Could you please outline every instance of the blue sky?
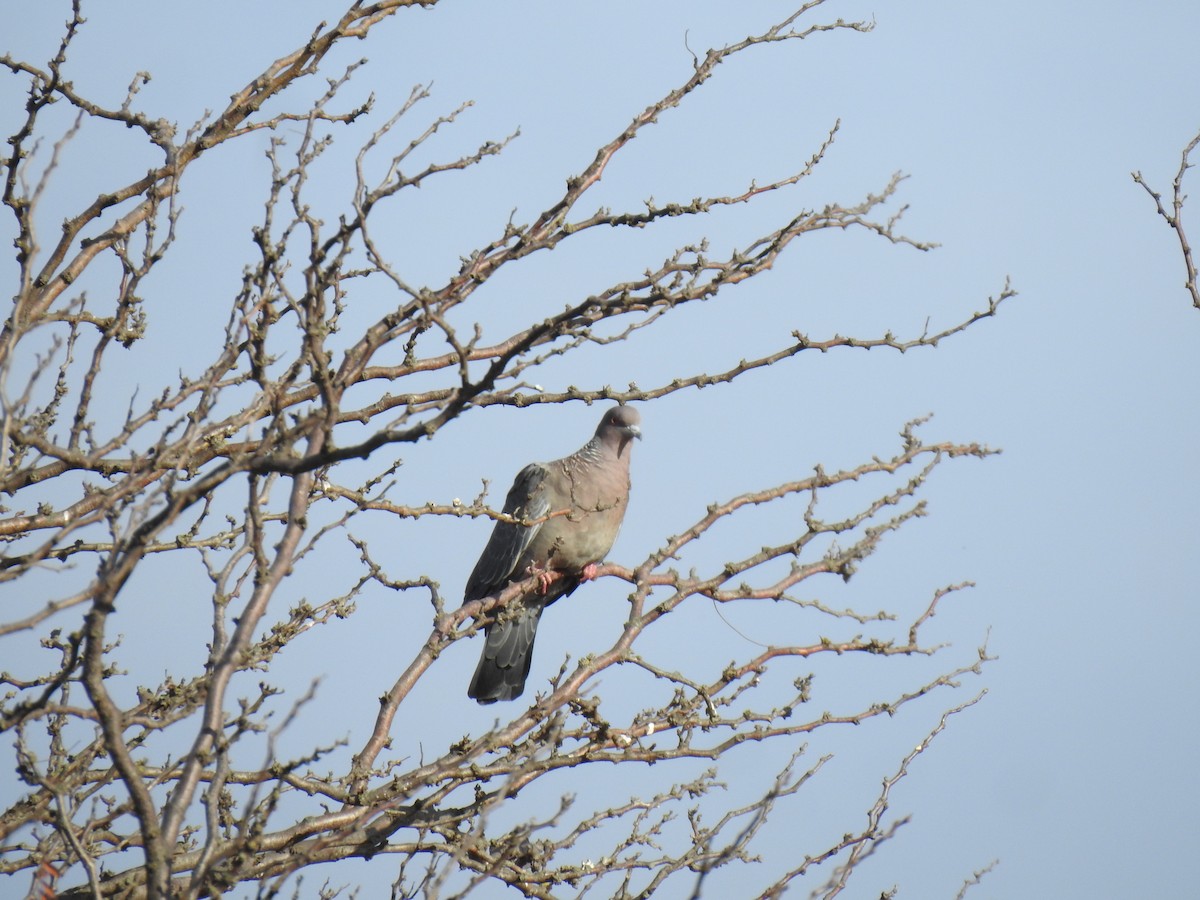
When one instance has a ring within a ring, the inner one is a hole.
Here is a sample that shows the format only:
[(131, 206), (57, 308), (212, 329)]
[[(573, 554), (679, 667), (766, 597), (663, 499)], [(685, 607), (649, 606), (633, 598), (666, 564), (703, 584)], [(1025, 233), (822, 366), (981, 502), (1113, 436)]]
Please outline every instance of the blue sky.
[[(781, 814), (803, 829), (838, 814), (838, 829), (861, 827), (864, 804), (847, 784), (873, 790), (947, 705), (988, 687), (986, 701), (957, 717), (891, 798), (914, 821), (851, 882), (849, 897), (872, 897), (898, 883), (901, 898), (951, 897), (973, 869), (1002, 860), (969, 897), (1179, 897), (1196, 882), (1197, 710), (1193, 640), (1200, 624), (1197, 386), (1200, 382), (1200, 311), (1191, 308), (1177, 245), (1130, 171), (1167, 190), (1184, 146), (1200, 127), (1200, 5), (1191, 2), (1006, 4), (829, 2), (813, 17), (875, 20), (872, 34), (839, 33), (754, 50), (721, 66), (712, 82), (625, 148), (583, 209), (732, 193), (797, 171), (840, 119), (837, 141), (813, 177), (756, 205), (644, 232), (603, 234), (538, 259), (490, 287), (478, 314), (496, 332), (644, 270), (678, 243), (706, 236), (715, 248), (747, 243), (799, 207), (856, 202), (902, 169), (905, 234), (942, 245), (926, 254), (853, 232), (800, 241), (770, 274), (725, 300), (687, 311), (663, 338), (545, 368), (544, 385), (654, 383), (788, 344), (789, 333), (912, 336), (962, 320), (1011, 280), (1020, 294), (995, 316), (931, 351), (805, 353), (758, 377), (645, 405), (630, 515), (610, 559), (633, 564), (717, 499), (891, 452), (904, 421), (933, 412), (923, 435), (1002, 447), (1001, 457), (948, 464), (929, 487), (930, 515), (894, 536), (839, 596), (861, 608), (918, 609), (938, 586), (970, 578), (978, 587), (945, 603), (931, 637), (954, 643), (946, 659), (968, 659), (985, 636), (999, 660), (957, 694), (811, 748), (838, 753), (828, 777)], [(521, 129), (506, 153), (462, 175), (449, 174), (384, 212), (375, 230), (393, 261), (416, 283), (437, 283), (468, 250), (493, 236), (514, 208), (527, 219), (640, 110), (691, 73), (691, 54), (754, 33), (792, 10), (786, 3), (446, 3), (400, 16), (336, 54), (325, 74), (364, 55), (370, 60), (346, 88), (347, 103), (374, 92), (380, 122), (420, 81), (433, 93), (399, 132), (406, 138), (468, 99), (475, 103), (428, 151), (442, 159)], [(153, 73), (137, 103), (185, 127), (341, 10), (335, 2), (92, 5), (69, 70), (78, 90), (116, 104), (136, 70)], [(255, 210), (265, 192), (264, 135), (201, 161), (185, 185), (183, 233), (162, 291), (149, 309), (152, 328), (177, 335), (170, 353), (135, 347), (113, 390), (170, 379), (225, 321), (202, 315), (236, 291)], [(571, 452), (593, 429), (596, 410), (577, 406), (471, 416), (431, 447), (406, 449), (400, 495), (414, 501), (472, 498), (489, 477), (495, 501), (522, 464)], [(345, 710), (370, 710), (406, 646), (386, 603), (365, 609), (295, 667), (298, 680), (327, 666), (325, 687)], [(400, 578), (423, 566), (456, 598), (487, 535), (485, 524), (445, 523), (425, 534), (379, 518), (361, 526)], [(149, 163), (113, 128), (90, 131), (70, 147), (48, 200), (47, 233), (70, 199), (126, 181)], [(546, 614), (533, 678), (556, 671), (562, 652), (588, 653), (589, 628), (616, 630), (625, 612), (621, 585), (598, 585)], [(467, 642), (444, 656), (421, 702), (439, 704), (448, 724), (415, 713), (400, 726), (434, 742), (484, 728), (493, 716), (461, 695), (478, 648)], [(26, 8), (0, 43), (36, 63), (52, 50), (69, 4), (54, 0)], [(695, 653), (746, 654), (715, 615), (696, 609)], [(842, 677), (887, 694), (891, 669), (858, 664), (822, 672), (836, 701)], [(322, 186), (332, 210), (357, 143), (350, 137), (332, 151)], [(750, 607), (728, 613), (740, 631), (765, 642), (776, 637)], [(0, 82), (0, 120), (10, 134), (21, 99), (10, 77)], [(185, 650), (147, 638), (145, 670), (159, 671)], [(761, 773), (763, 762), (747, 751), (729, 758), (730, 785)], [(313, 597), (345, 589), (333, 574), (295, 589)], [(767, 854), (778, 859), (792, 839), (784, 828)], [(348, 878), (382, 877), (367, 865)]]

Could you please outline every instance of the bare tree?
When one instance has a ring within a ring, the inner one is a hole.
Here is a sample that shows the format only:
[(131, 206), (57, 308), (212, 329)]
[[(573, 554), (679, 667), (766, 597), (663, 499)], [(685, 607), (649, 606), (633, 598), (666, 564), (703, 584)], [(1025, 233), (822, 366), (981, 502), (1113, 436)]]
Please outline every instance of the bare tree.
[[(447, 425), (494, 406), (645, 401), (739, 379), (807, 351), (929, 349), (991, 315), (1014, 293), (1009, 287), (952, 326), (912, 336), (813, 337), (797, 332), (773, 351), (717, 371), (706, 359), (660, 385), (541, 387), (539, 372), (588, 352), (614, 354), (634, 340), (651, 347), (683, 306), (726, 298), (739, 283), (764, 274), (795, 241), (821, 231), (856, 229), (913, 249), (930, 248), (898, 231), (900, 213), (889, 213), (901, 176), (854, 204), (792, 210), (775, 228), (726, 253), (695, 242), (587, 297), (528, 299), (524, 322), (498, 333), (479, 305), (497, 273), (600, 229), (641, 230), (773, 196), (806, 179), (830, 150), (837, 128), (796, 173), (737, 192), (623, 211), (580, 208), (608, 165), (645, 127), (687, 100), (732, 57), (837, 31), (869, 31), (869, 22), (813, 22), (814, 0), (764, 31), (699, 55), (678, 86), (640, 111), (569, 178), (559, 197), (527, 220), (502, 222), (440, 283), (416, 284), (392, 261), (374, 225), (392, 202), (444, 173), (463, 173), (510, 149), (511, 135), (436, 162), (418, 163), (455, 112), (399, 137), (429, 94), (423, 86), (381, 122), (370, 98), (343, 103), (359, 66), (335, 75), (309, 108), (281, 108), (284, 89), (315, 80), (332, 49), (432, 0), (356, 2), (240, 89), (223, 108), (185, 130), (139, 107), (140, 74), (119, 107), (89, 100), (84, 78), (67, 74), (73, 42), (86, 22), (77, 0), (56, 52), (46, 63), (0, 56), (4, 69), (27, 86), (25, 110), (2, 164), (16, 285), (0, 342), (3, 517), (4, 647), (42, 648), (41, 668), (4, 672), (0, 727), (10, 737), (22, 793), (0, 813), (0, 869), (61, 897), (203, 897), (246, 884), (271, 897), (321, 862), (392, 857), (393, 896), (462, 896), (497, 881), (533, 898), (573, 895), (647, 896), (667, 884), (699, 897), (719, 868), (751, 861), (774, 812), (810, 783), (825, 760), (805, 760), (803, 740), (818, 730), (895, 715), (918, 698), (955, 687), (989, 658), (983, 647), (914, 680), (891, 678), (870, 702), (839, 712), (814, 712), (812, 680), (790, 665), (824, 657), (927, 657), (940, 650), (922, 638), (926, 622), (966, 584), (933, 589), (915, 616), (858, 612), (819, 600), (824, 575), (847, 580), (884, 539), (926, 511), (923, 489), (943, 462), (992, 453), (979, 443), (923, 442), (918, 421), (904, 425), (897, 447), (862, 462), (709, 502), (707, 513), (638, 561), (608, 562), (598, 574), (628, 584), (629, 612), (618, 640), (562, 667), (536, 697), (501, 709), (492, 727), (412, 756), (388, 756), (399, 718), (452, 643), (471, 637), (528, 583), (463, 607), (446, 598), (422, 559), (377, 553), (352, 523), (411, 520), (423, 527), (467, 518), (502, 519), (486, 497), (420, 503), (419, 474), (402, 467), (395, 449), (440, 440)], [(183, 240), (185, 175), (254, 135), (270, 135), (266, 204), (249, 238), (240, 289), (226, 300), (223, 337), (152, 397), (115, 389), (105, 378), (122, 349), (156, 341), (151, 312), (170, 304), (151, 277)], [(285, 750), (293, 722), (320, 687), (271, 680), (288, 653), (314, 653), (335, 620), (354, 618), (374, 593), (419, 598), (405, 607), (423, 632), (397, 635), (390, 684), (364, 684), (363, 693), (381, 696), (375, 720), (355, 723), (349, 736)], [(859, 830), (800, 848), (775, 871), (755, 870), (762, 897), (802, 884), (816, 896), (838, 896), (855, 870), (905, 823), (889, 813), (890, 790), (969, 699), (945, 701), (933, 732), (888, 773)], [(738, 651), (682, 670), (643, 648), (699, 601), (722, 607), (768, 602), (785, 609), (808, 640)], [(112, 122), (158, 154), (153, 168), (125, 184), (92, 159), (107, 184), (42, 244), (38, 209), (78, 129)], [(174, 596), (205, 594), (210, 628), (177, 636), (203, 661), (130, 686), (122, 675), (138, 662), (115, 615), (139, 593), (152, 593), (169, 621)], [(787, 760), (748, 802), (722, 806), (716, 794), (723, 758), (746, 743), (781, 747)], [(757, 549), (730, 560), (695, 551), (701, 537), (767, 506), (795, 509), (787, 533), (754, 533)], [(355, 181), (336, 216), (317, 216), (308, 197), (334, 138), (356, 141)], [(313, 561), (345, 557), (354, 554), (347, 592), (281, 609), (271, 601)], [(588, 806), (558, 777), (565, 772), (637, 770), (652, 762), (656, 787), (614, 798), (611, 785)], [(542, 787), (563, 799), (544, 817), (522, 801)], [(54, 105), (76, 114), (64, 134), (46, 124)], [(820, 638), (820, 620), (853, 625), (846, 639)], [(599, 682), (602, 675), (632, 686), (617, 699)]]
[(1200, 310), (1200, 290), (1197, 285), (1197, 271), (1191, 248), (1184, 228), (1183, 215), (1185, 203), (1187, 198), (1184, 188), (1185, 177), (1189, 169), (1193, 167), (1191, 156), (1200, 145), (1200, 132), (1185, 147), (1181, 154), (1180, 164), (1172, 183), (1171, 199), (1165, 205), (1162, 194), (1154, 190), (1144, 179), (1140, 171), (1131, 172), (1133, 180), (1143, 188), (1155, 202), (1157, 212), (1175, 233), (1180, 246), (1186, 274), (1184, 286), (1192, 298), (1194, 307)]

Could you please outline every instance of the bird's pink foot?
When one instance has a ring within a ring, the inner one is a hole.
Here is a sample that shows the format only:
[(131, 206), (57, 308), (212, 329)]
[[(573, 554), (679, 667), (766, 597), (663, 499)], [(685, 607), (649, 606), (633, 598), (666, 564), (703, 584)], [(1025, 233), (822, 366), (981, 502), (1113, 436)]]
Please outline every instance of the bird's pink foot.
[(540, 594), (545, 595), (548, 591), (550, 586), (560, 577), (560, 573), (552, 569), (544, 569), (532, 564), (526, 570), (529, 575), (537, 577), (539, 582), (538, 589)]
[(598, 570), (598, 565), (595, 563), (589, 563), (582, 568), (580, 580), (584, 582), (594, 579)]

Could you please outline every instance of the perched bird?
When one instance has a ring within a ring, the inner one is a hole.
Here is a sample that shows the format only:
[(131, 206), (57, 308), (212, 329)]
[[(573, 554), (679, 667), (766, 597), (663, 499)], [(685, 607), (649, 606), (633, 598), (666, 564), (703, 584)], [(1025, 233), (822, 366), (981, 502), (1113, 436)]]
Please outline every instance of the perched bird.
[(520, 697), (530, 670), (536, 628), (544, 608), (594, 576), (596, 567), (613, 546), (627, 506), (630, 487), (629, 469), (632, 439), (641, 437), (639, 412), (629, 406), (617, 406), (606, 411), (592, 439), (574, 454), (552, 462), (528, 464), (518, 475), (506, 498), (503, 513), (533, 523), (526, 525), (498, 521), (466, 585), (464, 603), (494, 595), (511, 583), (541, 574), (538, 586), (507, 604), (485, 628), (485, 645), (467, 694), (482, 704)]

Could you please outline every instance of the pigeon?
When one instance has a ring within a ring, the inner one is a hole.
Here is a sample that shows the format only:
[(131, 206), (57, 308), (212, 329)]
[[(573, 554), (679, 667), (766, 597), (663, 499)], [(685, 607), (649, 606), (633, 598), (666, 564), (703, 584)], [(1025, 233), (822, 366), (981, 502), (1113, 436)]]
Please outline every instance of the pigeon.
[(629, 406), (617, 406), (606, 411), (593, 437), (576, 453), (552, 462), (530, 464), (520, 471), (506, 498), (503, 513), (531, 524), (496, 521), (492, 534), (468, 580), (463, 601), (467, 603), (495, 595), (510, 584), (539, 574), (539, 582), (523, 595), (512, 599), (485, 628), (485, 644), (467, 694), (482, 705), (520, 697), (530, 670), (536, 629), (544, 608), (595, 576), (596, 564), (603, 560), (615, 541), (627, 507), (630, 488), (629, 470), (632, 440), (641, 437), (639, 412)]

